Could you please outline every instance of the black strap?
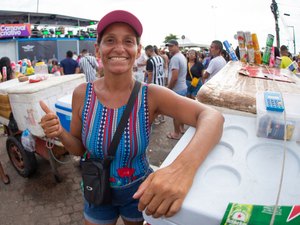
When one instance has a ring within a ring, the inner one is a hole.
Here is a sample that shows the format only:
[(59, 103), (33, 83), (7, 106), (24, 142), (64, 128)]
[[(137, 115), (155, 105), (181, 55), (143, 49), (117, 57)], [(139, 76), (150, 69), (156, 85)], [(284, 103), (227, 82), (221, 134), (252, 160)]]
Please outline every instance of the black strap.
[(92, 64), (88, 58), (89, 57), (84, 56), (84, 57), (89, 63), (92, 67), (94, 70), (95, 68), (93, 64)]
[(109, 158), (112, 159), (114, 157), (121, 138), (123, 132), (126, 125), (131, 112), (136, 98), (139, 91), (140, 90), (141, 82), (137, 81), (135, 81), (135, 83), (134, 87), (132, 91), (126, 107), (119, 123), (117, 127), (116, 131), (114, 135), (111, 143), (109, 147), (108, 154)]

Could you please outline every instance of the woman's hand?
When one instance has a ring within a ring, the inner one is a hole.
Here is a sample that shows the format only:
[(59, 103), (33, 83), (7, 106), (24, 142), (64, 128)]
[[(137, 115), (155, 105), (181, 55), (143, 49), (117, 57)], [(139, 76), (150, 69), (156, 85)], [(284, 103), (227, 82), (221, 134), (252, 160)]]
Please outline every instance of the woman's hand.
[(188, 168), (172, 168), (172, 164), (166, 168), (160, 169), (153, 173), (149, 175), (147, 179), (142, 183), (138, 190), (132, 198), (139, 199), (139, 203), (138, 208), (141, 211), (145, 210), (146, 214), (155, 218), (163, 216), (170, 217), (177, 213), (180, 209), (183, 202), (192, 184), (194, 176), (190, 173)]
[(62, 134), (64, 129), (63, 128), (60, 123), (58, 116), (54, 112), (50, 110), (46, 104), (42, 101), (40, 101), (40, 105), (42, 109), (46, 114), (41, 118), (41, 120), (40, 124), (43, 129), (44, 132), (47, 137), (50, 138), (60, 137)]

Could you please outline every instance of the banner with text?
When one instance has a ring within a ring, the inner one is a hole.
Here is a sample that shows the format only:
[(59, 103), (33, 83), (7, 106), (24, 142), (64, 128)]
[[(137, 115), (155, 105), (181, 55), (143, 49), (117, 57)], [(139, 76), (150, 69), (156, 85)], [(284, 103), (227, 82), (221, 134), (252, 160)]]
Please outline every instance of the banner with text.
[(30, 24), (1, 24), (0, 27), (0, 38), (4, 38), (19, 37), (27, 37), (31, 35), (31, 28)]

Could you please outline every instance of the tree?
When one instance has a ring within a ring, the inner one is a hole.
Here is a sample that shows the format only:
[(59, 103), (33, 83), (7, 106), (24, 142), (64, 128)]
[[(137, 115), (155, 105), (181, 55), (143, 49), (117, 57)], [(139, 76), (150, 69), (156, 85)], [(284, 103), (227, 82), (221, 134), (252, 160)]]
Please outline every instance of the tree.
[(169, 34), (169, 35), (165, 37), (164, 43), (166, 44), (167, 43), (171, 40), (173, 39), (178, 40), (177, 36), (173, 34)]

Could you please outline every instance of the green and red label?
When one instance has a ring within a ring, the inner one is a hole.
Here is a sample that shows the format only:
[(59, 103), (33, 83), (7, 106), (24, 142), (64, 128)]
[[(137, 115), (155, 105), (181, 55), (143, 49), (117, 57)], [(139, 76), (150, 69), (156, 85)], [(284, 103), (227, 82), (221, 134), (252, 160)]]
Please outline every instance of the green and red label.
[[(221, 225), (270, 225), (271, 220), (274, 209), (274, 206), (251, 205), (247, 204), (229, 203), (221, 223)], [(274, 225), (300, 225), (300, 205), (295, 205), (293, 206), (278, 206), (276, 212), (274, 223)]]

